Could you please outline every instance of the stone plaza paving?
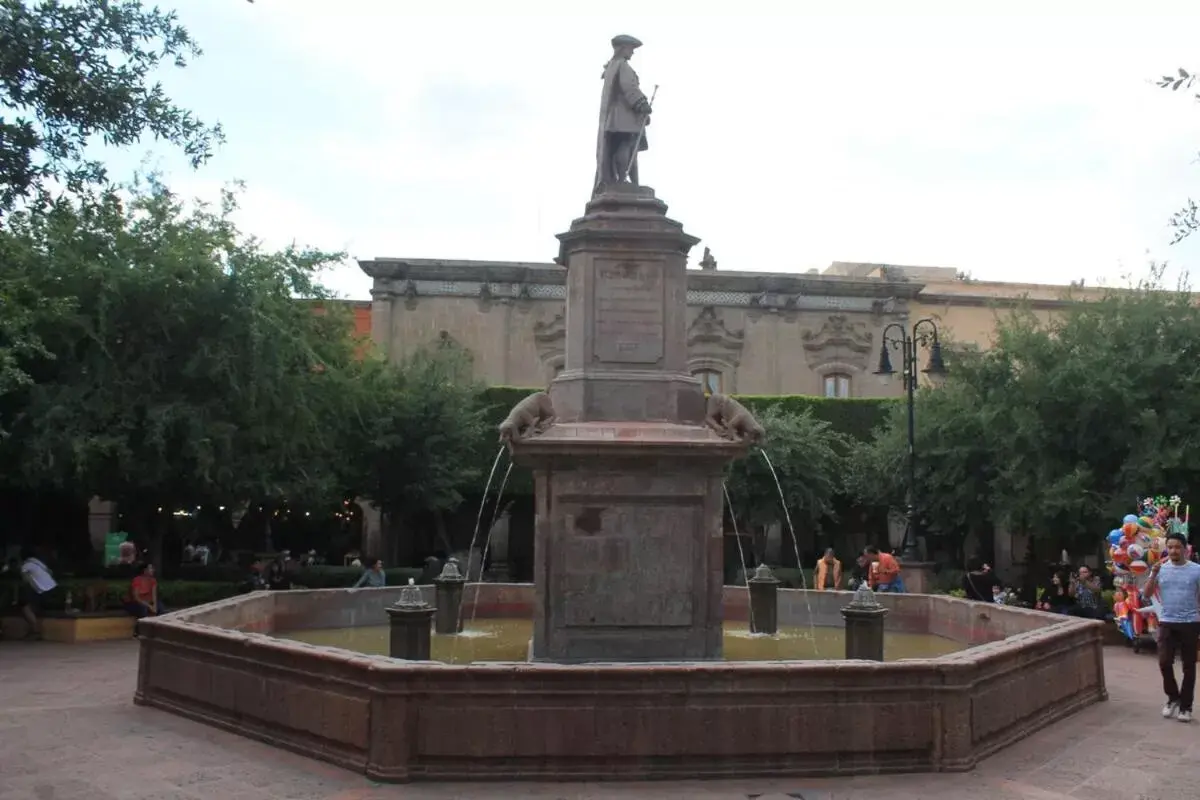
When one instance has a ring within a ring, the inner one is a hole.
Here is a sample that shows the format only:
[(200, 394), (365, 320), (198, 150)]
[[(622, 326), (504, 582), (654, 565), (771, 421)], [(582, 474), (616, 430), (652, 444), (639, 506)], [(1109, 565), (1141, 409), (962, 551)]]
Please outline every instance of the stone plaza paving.
[(972, 773), (909, 775), (830, 779), (753, 780), (631, 784), (442, 784), (376, 785), (358, 775), (132, 703), (137, 663), (136, 641), (82, 645), (0, 642), (0, 800), (195, 800), (326, 800), (492, 798), (530, 798), (534, 800), (604, 800), (620, 798), (858, 800), (901, 798), (908, 800), (1057, 800), (1183, 800), (1200, 796), (1200, 722), (1189, 726), (1160, 718), (1159, 678), (1153, 655), (1108, 647), (1105, 660), (1110, 699), (994, 755)]

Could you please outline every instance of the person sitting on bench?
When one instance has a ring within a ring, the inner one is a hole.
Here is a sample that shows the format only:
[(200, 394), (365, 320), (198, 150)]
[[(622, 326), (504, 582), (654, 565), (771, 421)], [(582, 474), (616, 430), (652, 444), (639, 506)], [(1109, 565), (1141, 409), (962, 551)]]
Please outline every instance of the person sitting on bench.
[(153, 564), (146, 563), (139, 566), (139, 574), (131, 580), (129, 595), (125, 602), (125, 608), (133, 616), (139, 619), (149, 616), (160, 615), (166, 611), (158, 596), (157, 585)]

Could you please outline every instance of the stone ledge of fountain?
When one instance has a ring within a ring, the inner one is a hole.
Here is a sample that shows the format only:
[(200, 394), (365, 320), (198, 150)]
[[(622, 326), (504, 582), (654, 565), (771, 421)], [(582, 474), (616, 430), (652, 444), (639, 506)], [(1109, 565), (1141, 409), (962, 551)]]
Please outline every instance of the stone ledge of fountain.
[[(879, 595), (889, 610), (888, 629), (939, 632), (974, 646), (937, 658), (878, 663), (858, 661), (609, 663), (571, 664), (508, 662), (461, 665), (400, 661), (270, 637), (278, 623), (324, 608), (324, 622), (354, 619), (372, 625), (398, 593), (396, 589), (260, 592), (142, 621), (136, 703), (165, 710), (358, 771), (376, 780), (713, 778), (966, 770), (994, 751), (1105, 696), (1101, 623), (930, 595)], [(468, 615), (504, 616), (532, 601), (532, 584), (471, 584), (464, 594)], [(815, 620), (829, 619), (851, 594), (780, 589), (780, 624), (803, 621), (810, 605)], [(745, 588), (724, 587), (727, 620), (744, 610)]]

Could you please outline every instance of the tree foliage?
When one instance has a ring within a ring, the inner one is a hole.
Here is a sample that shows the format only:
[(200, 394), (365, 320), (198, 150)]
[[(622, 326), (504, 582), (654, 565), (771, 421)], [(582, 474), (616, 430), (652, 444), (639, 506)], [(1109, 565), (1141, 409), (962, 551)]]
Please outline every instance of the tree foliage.
[[(1178, 243), (1200, 228), (1200, 210), (1194, 200), (1189, 198), (1185, 206), (1171, 216), (1169, 224), (1174, 231), (1173, 244)], [(1197, 77), (1194, 73), (1180, 67), (1174, 75), (1164, 75), (1155, 82), (1158, 87), (1171, 91), (1190, 90), (1194, 87)], [(1193, 99), (1200, 102), (1200, 93), (1193, 93)]]
[(123, 196), (113, 191), (12, 212), (0, 228), (6, 284), (23, 289), (20, 323), (28, 344), (8, 346), (13, 372), (26, 377), (0, 397), (0, 427), (9, 433), (0, 445), (0, 461), (7, 484), (32, 488), (54, 487), (109, 498), (153, 529), (176, 509), (221, 505), (338, 504), (347, 493), (368, 495), (388, 509), (409, 512), (453, 506), (476, 473), (481, 429), (478, 394), (461, 351), (422, 352), (398, 368), (377, 361), (353, 335), (350, 320), (317, 281), (319, 271), (340, 255), (292, 248), (274, 252), (240, 233), (231, 221), (236, 199), (228, 193), (219, 207), (189, 206), (153, 180)]
[[(1200, 482), (1200, 467), (1190, 455), (1200, 443), (1200, 402), (1194, 390), (1200, 371), (1200, 313), (1187, 291), (1163, 291), (1155, 279), (1134, 289), (1109, 292), (1102, 300), (1074, 304), (1053, 321), (1043, 322), (1023, 311), (999, 321), (994, 347), (957, 363), (942, 390), (919, 392), (916, 405), (917, 505), (928, 525), (945, 533), (979, 532), (994, 524), (1019, 532), (1090, 541), (1128, 511), (1136, 497), (1155, 492), (1183, 492)], [(870, 444), (855, 450), (850, 481), (861, 500), (899, 506), (907, 479), (902, 462), (907, 444), (900, 414)]]
[(402, 519), (423, 510), (451, 510), (461, 502), (464, 491), (480, 485), (488, 444), (494, 442), (494, 433), (486, 427), (480, 386), (473, 381), (470, 356), (452, 343), (441, 343), (419, 350), (396, 366), (368, 361), (359, 378), (361, 397), (355, 418), (350, 421), (343, 446), (348, 453), (346, 483), (367, 496), (385, 512)]
[(739, 525), (748, 529), (785, 520), (780, 493), (794, 524), (813, 523), (833, 513), (833, 502), (842, 485), (842, 475), (849, 446), (848, 437), (833, 430), (829, 422), (817, 419), (809, 410), (798, 414), (780, 408), (766, 407), (757, 416), (767, 432), (762, 446), (779, 478), (778, 488), (761, 452), (753, 451), (731, 467), (727, 481), (732, 510)]
[(103, 164), (87, 156), (88, 146), (99, 141), (119, 147), (134, 144), (147, 135), (179, 145), (195, 166), (207, 159), (222, 137), (220, 128), (208, 126), (172, 102), (152, 76), (164, 63), (182, 67), (201, 52), (173, 13), (145, 7), (139, 0), (0, 0), (0, 195), (0, 210), (8, 210), (18, 201), (43, 187), (49, 177), (75, 190), (106, 180)]

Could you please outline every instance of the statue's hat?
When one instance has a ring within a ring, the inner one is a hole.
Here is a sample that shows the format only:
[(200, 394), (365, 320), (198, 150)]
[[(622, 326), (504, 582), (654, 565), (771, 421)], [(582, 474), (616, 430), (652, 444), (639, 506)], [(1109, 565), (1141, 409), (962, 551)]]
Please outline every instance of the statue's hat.
[(622, 34), (614, 37), (611, 41), (612, 46), (615, 48), (626, 46), (630, 46), (634, 48), (640, 47), (643, 43), (635, 37), (628, 35)]

